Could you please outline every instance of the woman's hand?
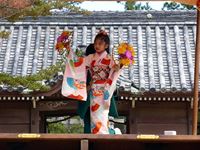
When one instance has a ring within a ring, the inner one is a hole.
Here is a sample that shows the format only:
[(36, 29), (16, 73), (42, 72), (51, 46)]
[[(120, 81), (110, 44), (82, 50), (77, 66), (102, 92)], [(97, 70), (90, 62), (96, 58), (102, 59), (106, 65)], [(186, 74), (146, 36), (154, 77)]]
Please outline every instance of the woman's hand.
[(119, 64), (115, 64), (113, 67), (114, 71), (116, 71), (116, 72), (120, 70), (120, 68)]
[(119, 64), (115, 64), (113, 67), (114, 71), (116, 71), (116, 72), (120, 70), (123, 66), (124, 65)]

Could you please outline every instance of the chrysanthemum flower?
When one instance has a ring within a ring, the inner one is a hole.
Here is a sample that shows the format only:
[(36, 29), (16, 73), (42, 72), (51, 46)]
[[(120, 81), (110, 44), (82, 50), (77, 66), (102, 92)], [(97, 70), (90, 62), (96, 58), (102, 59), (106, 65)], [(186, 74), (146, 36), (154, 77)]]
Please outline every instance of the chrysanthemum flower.
[(119, 56), (119, 61), (121, 65), (123, 65), (127, 66), (131, 64), (134, 64), (134, 58), (135, 54), (134, 49), (130, 44), (124, 42), (120, 44), (117, 49)]
[(57, 38), (56, 49), (60, 54), (64, 54), (64, 53), (68, 54), (68, 52), (70, 49), (70, 43), (71, 41), (69, 37), (71, 34), (71, 32), (67, 31), (63, 31), (61, 35)]

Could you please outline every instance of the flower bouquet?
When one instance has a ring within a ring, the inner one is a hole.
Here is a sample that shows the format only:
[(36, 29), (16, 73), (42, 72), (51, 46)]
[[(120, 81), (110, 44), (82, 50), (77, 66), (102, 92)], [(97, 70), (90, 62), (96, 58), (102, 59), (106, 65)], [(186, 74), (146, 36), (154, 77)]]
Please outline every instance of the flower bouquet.
[(122, 44), (121, 42), (117, 48), (117, 51), (119, 55), (119, 62), (120, 66), (128, 66), (135, 63), (134, 59), (135, 53), (133, 46), (132, 46), (128, 43), (123, 42)]
[(71, 48), (70, 46), (71, 42), (71, 37), (70, 39), (71, 32), (69, 31), (63, 31), (61, 35), (57, 38), (56, 49), (57, 52), (63, 56), (63, 58), (68, 56), (69, 52)]
[(71, 48), (72, 43), (71, 45), (72, 39), (71, 32), (67, 31), (63, 31), (61, 35), (57, 38), (57, 42), (55, 48), (58, 53), (59, 53), (64, 61), (63, 61), (65, 64), (65, 69), (63, 79), (62, 87), (61, 91), (62, 95), (69, 98), (70, 99), (74, 99), (84, 101), (86, 101), (87, 97), (86, 82), (86, 73), (84, 59), (84, 48), (83, 46), (73, 47)]

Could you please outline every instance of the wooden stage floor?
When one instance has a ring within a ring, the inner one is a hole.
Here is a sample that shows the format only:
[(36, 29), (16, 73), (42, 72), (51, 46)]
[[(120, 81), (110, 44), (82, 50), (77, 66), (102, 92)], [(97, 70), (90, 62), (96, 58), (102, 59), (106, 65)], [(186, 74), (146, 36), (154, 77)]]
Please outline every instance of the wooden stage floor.
[(176, 135), (172, 136), (158, 135), (136, 135), (132, 134), (114, 135), (102, 135), (80, 134), (14, 134), (0, 133), (0, 150), (180, 150), (191, 150), (200, 149), (200, 136), (186, 135)]

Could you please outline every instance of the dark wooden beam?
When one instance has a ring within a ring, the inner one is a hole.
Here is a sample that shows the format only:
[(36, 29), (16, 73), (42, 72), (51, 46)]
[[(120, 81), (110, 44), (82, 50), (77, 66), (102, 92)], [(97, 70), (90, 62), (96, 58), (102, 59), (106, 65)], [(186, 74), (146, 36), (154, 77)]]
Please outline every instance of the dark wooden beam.
[(110, 150), (115, 149), (120, 150), (133, 149), (137, 150), (166, 149), (174, 150), (181, 149), (187, 150), (196, 149), (200, 146), (200, 136), (188, 135), (167, 136), (161, 135), (138, 135), (134, 134), (114, 135), (105, 135), (83, 134), (23, 134), (5, 134), (1, 133), (0, 136), (0, 149), (16, 149), (16, 145), (20, 149), (25, 149), (34, 150), (39, 148), (42, 149), (54, 150), (55, 149), (60, 150), (64, 150), (68, 149), (73, 150), (81, 150), (81, 142), (83, 139), (86, 145), (87, 140), (89, 145), (90, 149), (101, 150)]
[(6, 141), (14, 141), (12, 140), (19, 141), (50, 141), (71, 140), (69, 141), (78, 140), (85, 140), (83, 139), (90, 140), (105, 140), (116, 141), (120, 140), (125, 141), (125, 140), (136, 141), (157, 142), (193, 142), (200, 142), (200, 136), (186, 135), (175, 135), (177, 136), (171, 135), (166, 136), (164, 135), (145, 135), (141, 136), (142, 134), (136, 135), (138, 134), (131, 134), (117, 135), (113, 135), (93, 134), (26, 134), (20, 133), (22, 134), (12, 133), (0, 133), (0, 140), (1, 142)]
[(192, 98), (193, 96), (193, 91), (183, 92), (182, 91), (172, 92), (168, 91), (170, 92), (161, 93), (163, 92), (150, 92), (148, 91), (141, 94), (136, 94), (126, 91), (119, 91), (119, 95), (117, 96), (132, 97), (152, 97), (150, 98), (157, 97), (169, 97), (173, 98), (171, 97), (175, 98), (179, 97)]

